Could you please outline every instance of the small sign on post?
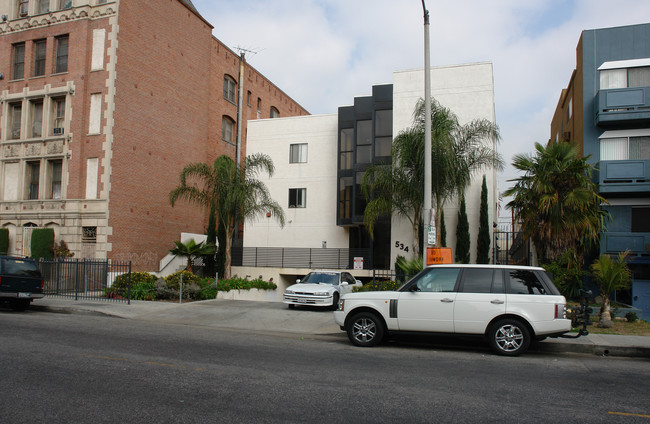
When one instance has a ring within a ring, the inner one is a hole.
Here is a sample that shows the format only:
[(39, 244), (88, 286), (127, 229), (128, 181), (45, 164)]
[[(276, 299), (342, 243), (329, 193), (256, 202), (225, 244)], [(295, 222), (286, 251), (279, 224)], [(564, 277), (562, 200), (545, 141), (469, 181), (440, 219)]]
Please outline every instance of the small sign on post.
[(354, 269), (357, 270), (362, 270), (363, 268), (363, 264), (364, 258), (362, 257), (354, 257)]
[(428, 247), (427, 250), (427, 265), (448, 264), (453, 264), (452, 253), (452, 248), (440, 248)]

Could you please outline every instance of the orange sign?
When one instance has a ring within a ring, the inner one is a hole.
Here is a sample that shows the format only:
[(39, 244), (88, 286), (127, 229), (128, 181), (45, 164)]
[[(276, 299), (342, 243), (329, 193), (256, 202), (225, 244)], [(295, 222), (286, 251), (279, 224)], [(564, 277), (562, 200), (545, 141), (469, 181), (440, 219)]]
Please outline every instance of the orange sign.
[(427, 247), (427, 265), (448, 264), (453, 264), (452, 255), (452, 248), (439, 248)]

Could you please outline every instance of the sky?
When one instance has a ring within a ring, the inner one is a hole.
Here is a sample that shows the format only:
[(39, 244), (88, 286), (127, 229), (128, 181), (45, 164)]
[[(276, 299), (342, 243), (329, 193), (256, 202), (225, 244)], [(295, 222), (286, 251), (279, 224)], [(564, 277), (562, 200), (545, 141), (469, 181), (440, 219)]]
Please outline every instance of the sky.
[[(239, 47), (251, 51), (245, 55), (248, 62), (312, 114), (336, 113), (338, 107), (352, 104), (355, 96), (371, 95), (372, 85), (391, 83), (393, 71), (424, 68), (424, 37), (422, 0), (191, 0), (201, 15), (214, 26), (213, 35), (236, 52)], [(576, 47), (583, 30), (636, 24), (650, 22), (650, 0), (618, 0), (614, 3), (610, 0), (466, 0), (444, 1), (424, 0), (430, 13), (431, 66), (439, 66), (483, 62), (493, 62), (496, 118), (502, 137), (499, 149), (507, 165), (499, 178), (499, 191), (512, 185), (507, 181), (518, 176), (517, 171), (510, 165), (515, 154), (533, 152), (535, 142), (546, 143), (550, 137), (550, 123), (562, 89), (566, 87), (576, 64)]]

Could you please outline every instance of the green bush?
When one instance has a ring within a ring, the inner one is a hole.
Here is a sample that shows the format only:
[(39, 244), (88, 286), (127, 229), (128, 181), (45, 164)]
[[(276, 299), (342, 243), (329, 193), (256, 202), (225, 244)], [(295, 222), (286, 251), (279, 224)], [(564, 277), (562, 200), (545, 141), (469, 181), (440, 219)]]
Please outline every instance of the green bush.
[(8, 254), (9, 242), (9, 230), (6, 228), (0, 228), (0, 255), (6, 255)]
[(631, 322), (636, 322), (638, 319), (638, 317), (636, 313), (632, 311), (626, 313), (625, 317), (627, 321), (628, 322), (633, 323)]
[(398, 281), (388, 280), (374, 280), (365, 284), (361, 287), (354, 287), (353, 292), (378, 291), (394, 291), (398, 289), (403, 284)]
[(201, 278), (190, 272), (186, 270), (182, 270), (168, 276), (164, 278), (166, 284), (168, 288), (175, 290), (180, 290), (180, 276), (183, 275), (183, 279), (184, 291), (186, 286), (193, 284), (198, 285)]
[(133, 285), (131, 289), (131, 300), (156, 300), (156, 290), (155, 281), (151, 282), (139, 282)]
[(268, 282), (258, 279), (252, 280), (248, 280), (241, 278), (232, 278), (228, 280), (220, 280), (218, 283), (218, 290), (227, 292), (231, 290), (249, 290), (254, 288), (258, 289), (267, 290), (272, 290), (277, 289), (277, 285), (274, 283)]
[(30, 244), (31, 254), (31, 258), (39, 258), (50, 259), (53, 257), (51, 249), (54, 244), (54, 230), (51, 228), (34, 228), (32, 232)]
[[(130, 278), (131, 286), (133, 287), (138, 284), (143, 283), (154, 283), (157, 279), (157, 277), (147, 272), (130, 272)], [(125, 273), (120, 275), (116, 277), (111, 287), (119, 290), (128, 288), (129, 278), (129, 274)]]

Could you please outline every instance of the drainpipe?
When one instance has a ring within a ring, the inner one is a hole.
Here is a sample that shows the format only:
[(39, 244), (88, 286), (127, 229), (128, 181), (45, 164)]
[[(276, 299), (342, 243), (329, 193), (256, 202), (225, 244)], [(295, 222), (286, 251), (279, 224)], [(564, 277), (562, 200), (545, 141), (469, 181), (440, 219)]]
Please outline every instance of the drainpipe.
[(244, 78), (245, 56), (245, 52), (242, 51), (240, 54), (240, 64), (239, 75), (238, 90), (239, 88), (238, 97), (237, 112), (236, 155), (236, 162), (238, 169), (241, 164), (242, 132), (243, 107), (244, 91)]

